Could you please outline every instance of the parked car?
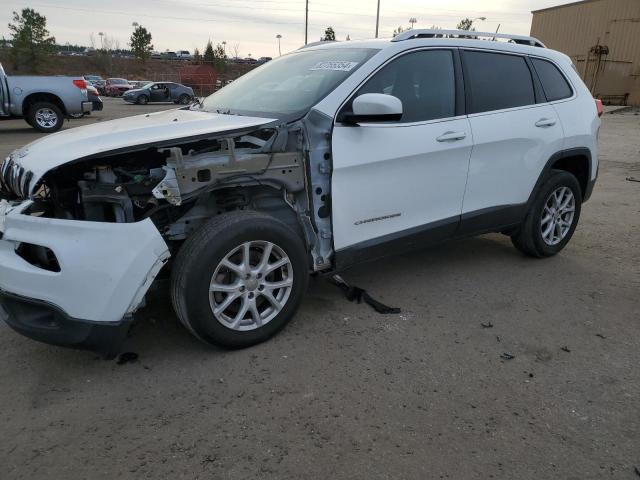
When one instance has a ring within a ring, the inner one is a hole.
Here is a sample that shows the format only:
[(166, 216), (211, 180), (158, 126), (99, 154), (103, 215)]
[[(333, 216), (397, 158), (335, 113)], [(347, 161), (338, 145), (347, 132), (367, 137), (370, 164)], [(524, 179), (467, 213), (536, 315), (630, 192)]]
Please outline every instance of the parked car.
[(105, 81), (101, 76), (95, 75), (86, 75), (83, 77), (87, 82), (87, 83), (94, 86), (98, 91), (99, 95), (104, 95)]
[(26, 122), (34, 128), (45, 133), (55, 132), (61, 128), (65, 118), (70, 118), (74, 115), (80, 116), (91, 112), (92, 104), (88, 98), (86, 81), (80, 77), (46, 76), (7, 76), (0, 63), (0, 119), (24, 118)]
[(177, 83), (169, 82), (154, 82), (147, 84), (142, 88), (127, 91), (123, 96), (124, 100), (129, 103), (144, 104), (151, 102), (172, 102), (185, 105), (190, 103), (194, 96), (193, 89)]
[(107, 78), (105, 85), (105, 96), (116, 97), (121, 96), (127, 91), (132, 89), (133, 87), (126, 79), (120, 78)]
[[(600, 126), (599, 108), (566, 55), (549, 49), (532, 37), (476, 32), (413, 29), (388, 40), (333, 43), (302, 49), (274, 60), (188, 108), (152, 113), (68, 130), (14, 151), (1, 166), (3, 203), (0, 209), (0, 296), (7, 323), (17, 331), (42, 341), (115, 353), (147, 291), (171, 256), (171, 299), (181, 323), (201, 341), (230, 348), (247, 347), (270, 338), (291, 320), (305, 293), (310, 272), (329, 275), (357, 263), (459, 237), (498, 231), (510, 236), (515, 247), (533, 257), (552, 257), (567, 245), (577, 226), (583, 204), (591, 195), (598, 173), (597, 137)], [(487, 36), (513, 42), (486, 41)]]
[(260, 57), (257, 62), (259, 64), (263, 64), (268, 62), (272, 60), (272, 57)]
[(256, 64), (259, 62), (255, 58), (247, 57), (243, 59), (243, 63), (250, 64)]
[(168, 60), (177, 60), (178, 58), (176, 52), (171, 51), (167, 51), (162, 54), (162, 58)]
[(182, 60), (192, 60), (193, 58), (189, 51), (184, 50), (180, 50), (176, 52), (176, 55), (177, 59)]

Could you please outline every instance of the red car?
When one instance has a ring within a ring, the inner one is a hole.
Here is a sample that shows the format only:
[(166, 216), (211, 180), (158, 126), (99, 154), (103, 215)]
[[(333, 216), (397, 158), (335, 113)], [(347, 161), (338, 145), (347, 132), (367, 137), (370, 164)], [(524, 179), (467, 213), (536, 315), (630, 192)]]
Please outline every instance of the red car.
[(120, 78), (107, 78), (105, 86), (105, 93), (107, 96), (114, 97), (122, 96), (123, 93), (133, 88), (133, 87), (127, 80)]

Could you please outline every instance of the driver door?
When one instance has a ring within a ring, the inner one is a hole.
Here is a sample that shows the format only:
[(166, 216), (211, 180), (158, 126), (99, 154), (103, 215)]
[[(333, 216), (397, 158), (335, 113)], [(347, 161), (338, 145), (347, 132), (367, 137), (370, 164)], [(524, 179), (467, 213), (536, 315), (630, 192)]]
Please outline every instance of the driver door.
[[(346, 264), (421, 247), (453, 236), (459, 222), (468, 172), (472, 143), (469, 121), (463, 114), (464, 97), (461, 85), (461, 74), (457, 52), (447, 49), (425, 49), (404, 54), (392, 60), (371, 76), (352, 98), (365, 93), (384, 93), (399, 98), (403, 105), (403, 115), (399, 121), (362, 123), (353, 125), (337, 122), (333, 132), (332, 216), (334, 233), (334, 245), (339, 263)], [(350, 111), (348, 102), (342, 111)]]
[(165, 84), (157, 83), (152, 85), (151, 90), (151, 101), (156, 102), (160, 102), (165, 101)]

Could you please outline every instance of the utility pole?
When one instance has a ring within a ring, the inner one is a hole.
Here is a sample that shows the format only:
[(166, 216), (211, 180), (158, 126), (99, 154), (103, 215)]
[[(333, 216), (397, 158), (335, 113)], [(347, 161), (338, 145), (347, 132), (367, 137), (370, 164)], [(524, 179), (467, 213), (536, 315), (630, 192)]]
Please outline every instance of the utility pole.
[(306, 0), (305, 17), (305, 46), (308, 42), (308, 24), (309, 4), (309, 0)]
[(380, 7), (380, 0), (378, 0), (377, 5), (376, 25), (375, 34), (375, 38), (378, 38), (379, 32), (379, 25)]
[(281, 34), (277, 34), (276, 37), (278, 41), (278, 48), (279, 56), (281, 56), (281, 40), (282, 36)]

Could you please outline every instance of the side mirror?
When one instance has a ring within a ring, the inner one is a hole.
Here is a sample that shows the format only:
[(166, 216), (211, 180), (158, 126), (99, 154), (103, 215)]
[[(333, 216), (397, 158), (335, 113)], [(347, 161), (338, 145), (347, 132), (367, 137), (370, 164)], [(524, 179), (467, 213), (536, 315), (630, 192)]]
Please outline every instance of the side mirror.
[(361, 122), (373, 122), (396, 121), (402, 119), (403, 107), (401, 100), (395, 96), (378, 93), (367, 93), (359, 96), (354, 99), (352, 103), (352, 112), (343, 114), (341, 121), (354, 124)]

